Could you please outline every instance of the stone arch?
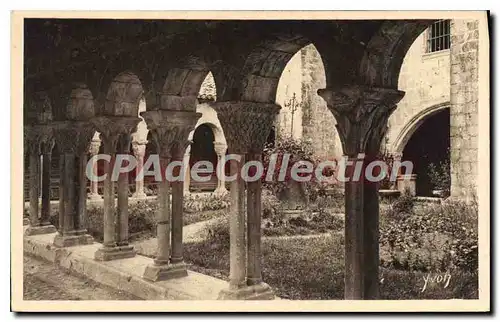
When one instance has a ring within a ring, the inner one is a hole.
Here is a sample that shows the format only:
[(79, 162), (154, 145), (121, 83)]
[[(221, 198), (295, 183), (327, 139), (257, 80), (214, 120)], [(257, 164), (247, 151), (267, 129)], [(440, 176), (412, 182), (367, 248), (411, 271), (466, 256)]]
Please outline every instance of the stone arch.
[(189, 164), (191, 168), (196, 162), (203, 161), (208, 161), (212, 163), (213, 167), (212, 180), (205, 182), (199, 182), (191, 181), (189, 186), (195, 190), (215, 190), (217, 183), (217, 179), (215, 175), (217, 160), (217, 154), (215, 150), (215, 142), (219, 142), (221, 133), (217, 126), (212, 123), (203, 123), (196, 126), (195, 130), (190, 134), (190, 138), (192, 141), (190, 148), (190, 153)]
[[(198, 98), (200, 93), (200, 88), (211, 72), (208, 64), (202, 60), (192, 56), (183, 67), (170, 68), (160, 91), (160, 109), (177, 110), (189, 110), (194, 111), (198, 102)], [(217, 77), (212, 77), (216, 89)]]
[(70, 93), (69, 101), (66, 107), (66, 116), (65, 114), (67, 120), (89, 120), (96, 115), (94, 100), (92, 93), (86, 84), (79, 83)]
[(406, 145), (412, 136), (417, 130), (428, 118), (437, 113), (450, 107), (450, 102), (444, 102), (434, 105), (430, 106), (420, 111), (410, 119), (400, 132), (396, 138), (392, 146), (391, 151), (398, 153), (402, 153)]
[(287, 64), (294, 55), (307, 45), (313, 43), (310, 39), (298, 34), (280, 34), (278, 35), (273, 35), (259, 43), (247, 56), (243, 65), (241, 73), (242, 77), (241, 82), (238, 87), (239, 100), (268, 103), (275, 103), (279, 80)]
[(214, 122), (208, 121), (202, 117), (202, 118), (199, 119), (198, 123), (195, 128), (189, 135), (189, 140), (193, 141), (194, 135), (194, 134), (199, 127), (202, 126), (206, 126), (210, 128), (213, 133), (214, 137), (214, 142), (217, 142), (226, 144), (226, 140), (221, 126), (220, 125), (216, 125)]
[[(431, 170), (431, 165), (434, 165), (439, 172), (444, 170), (449, 172), (450, 152), (450, 109), (446, 107), (438, 109), (424, 117), (420, 126), (416, 127), (406, 144), (402, 150), (401, 157), (402, 161), (411, 161), (413, 165), (412, 173), (417, 176), (413, 178), (415, 185), (415, 190), (417, 195), (422, 196), (433, 196), (433, 190), (437, 189), (437, 182), (433, 182), (433, 176)], [(442, 178), (437, 177), (440, 181), (439, 185), (446, 183)], [(449, 186), (442, 187), (445, 191), (449, 191)], [(432, 135), (433, 139), (429, 140)]]
[(359, 73), (360, 79), (363, 84), (380, 87), (393, 88), (398, 88), (398, 83), (400, 70), (406, 53), (415, 40), (434, 20), (412, 20), (408, 21), (402, 20), (390, 20), (384, 22), (371, 39), (367, 45), (359, 66)]
[(142, 84), (138, 76), (134, 73), (130, 71), (124, 71), (119, 74), (113, 79), (108, 88), (103, 108), (102, 114), (116, 116), (124, 116), (137, 117), (139, 114), (139, 104), (144, 92)]

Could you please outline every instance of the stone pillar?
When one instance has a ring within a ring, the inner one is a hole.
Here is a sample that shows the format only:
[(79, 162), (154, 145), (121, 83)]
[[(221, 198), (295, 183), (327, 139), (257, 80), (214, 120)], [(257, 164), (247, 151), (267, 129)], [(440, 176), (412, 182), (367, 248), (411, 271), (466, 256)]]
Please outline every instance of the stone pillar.
[[(337, 123), (337, 129), (341, 140), (344, 153), (353, 164), (348, 164), (346, 177), (350, 178), (345, 184), (345, 298), (353, 300), (358, 299), (374, 299), (378, 297), (379, 279), (378, 272), (379, 258), (378, 223), (379, 215), (378, 184), (369, 181), (364, 178), (364, 170), (368, 162), (375, 159), (378, 154), (388, 119), (404, 93), (394, 89), (373, 87), (358, 85), (347, 85), (339, 88), (318, 90), (318, 94), (324, 98)], [(356, 163), (363, 156), (363, 166), (359, 180), (352, 180)]]
[[(119, 173), (117, 187), (117, 220), (118, 224), (116, 226), (117, 244), (122, 251), (126, 249), (135, 254), (131, 245), (129, 247), (128, 214), (128, 204), (129, 182), (129, 172), (123, 172)], [(120, 135), (117, 144), (117, 150), (118, 154), (130, 155), (131, 135), (130, 133), (124, 133)]]
[(114, 184), (112, 176), (117, 153), (126, 154), (129, 150), (131, 133), (140, 121), (139, 117), (113, 116), (96, 117), (93, 122), (99, 133), (100, 131), (105, 154), (111, 157), (110, 162), (104, 162), (104, 171), (106, 176), (104, 180), (104, 193), (103, 197), (104, 207), (104, 238), (103, 245), (95, 254), (95, 259), (99, 261), (106, 261), (134, 257), (136, 253), (133, 247), (128, 244), (128, 173), (119, 174), (118, 179), (118, 206), (115, 213), (115, 203)]
[[(189, 133), (193, 130), (196, 122), (202, 114), (188, 111), (156, 110), (141, 113), (151, 133), (159, 155), (162, 174), (162, 179), (158, 186), (159, 186), (157, 199), (159, 204), (157, 216), (157, 232), (158, 246), (157, 255), (152, 264), (146, 267), (143, 278), (152, 281), (157, 281), (186, 276), (187, 272), (186, 267), (182, 261), (182, 249), (178, 242), (182, 243), (182, 227), (179, 231), (179, 222), (182, 226), (182, 211), (178, 208), (182, 209), (182, 185), (174, 186), (174, 191), (172, 195), (172, 199), (176, 199), (174, 202), (174, 209), (176, 218), (173, 221), (174, 226), (171, 237), (170, 185), (170, 183), (165, 175), (165, 171), (175, 151), (176, 157), (180, 159), (180, 151), (183, 151), (187, 143)], [(175, 250), (171, 250), (170, 237), (175, 244)]]
[(184, 195), (186, 196), (190, 194), (190, 181), (191, 177), (190, 168), (190, 152), (192, 141), (189, 141), (185, 151), (183, 159), (184, 169), (184, 182), (183, 187)]
[(46, 227), (51, 233), (56, 231), (55, 227), (50, 223), (51, 209), (50, 201), (51, 187), (51, 178), (52, 156), (52, 152), (54, 145), (54, 139), (50, 138), (43, 144), (42, 149), (43, 160), (42, 179), (42, 202), (41, 221), (41, 225)]
[[(103, 198), (99, 195), (98, 190), (98, 181), (96, 180), (91, 180), (90, 183), (90, 193), (88, 196), (89, 199), (94, 200), (100, 200)], [(91, 142), (89, 150), (90, 156), (91, 158), (95, 156), (99, 153), (99, 151), (101, 144), (101, 140), (99, 139), (93, 139)], [(97, 170), (98, 172), (98, 166), (97, 161), (93, 160), (92, 165), (93, 173), (96, 177), (98, 175)]]
[(172, 250), (170, 260), (171, 264), (179, 266), (184, 265), (183, 258), (183, 204), (184, 184), (184, 158), (186, 147), (191, 143), (188, 140), (175, 143), (173, 146), (173, 161), (183, 163), (183, 168), (179, 167), (175, 168), (174, 176), (177, 176), (182, 179), (171, 182), (172, 192), (172, 225), (171, 240)]
[(29, 209), (30, 227), (36, 227), (40, 226), (39, 211), (39, 194), (40, 172), (40, 143), (38, 138), (32, 138), (28, 141), (29, 143), (29, 173), (30, 171), (29, 180)]
[[(247, 183), (247, 246), (248, 250), (247, 259), (247, 281), (248, 285), (258, 285), (262, 283), (261, 268), (261, 227), (262, 205), (261, 201), (262, 187), (262, 182), (260, 178), (258, 180)], [(257, 153), (247, 153), (246, 162), (253, 161), (261, 162), (262, 151)]]
[[(29, 128), (31, 139), (28, 141), (30, 157), (30, 226), (25, 232), (26, 235), (32, 235), (53, 233), (57, 230), (50, 222), (50, 183), (51, 155), (54, 144), (52, 130), (49, 125), (36, 125)], [(42, 185), (41, 193), (42, 197), (41, 216), (38, 215), (39, 210), (40, 180)], [(43, 159), (42, 170), (40, 173), (40, 151)]]
[[(230, 218), (230, 280), (228, 289), (221, 291), (219, 299), (273, 299), (274, 295), (269, 286), (262, 281), (260, 274), (260, 243), (261, 189), (259, 183), (249, 184), (248, 201), (248, 209), (245, 211), (245, 183), (241, 175), (241, 170), (248, 155), (252, 159), (261, 154), (275, 118), (279, 111), (280, 107), (274, 104), (246, 102), (222, 102), (214, 105), (226, 137), (229, 153), (239, 155), (240, 160), (230, 160), (231, 175), (237, 179), (231, 181), (230, 195), (231, 199)], [(245, 218), (248, 218), (248, 243), (245, 242)]]
[[(141, 142), (136, 141), (132, 142), (132, 147), (134, 155), (137, 161), (136, 173), (138, 173), (142, 170), (144, 163), (144, 159), (146, 148), (146, 143), (148, 142)], [(142, 199), (146, 198), (146, 195), (144, 191), (144, 181), (143, 179), (139, 180), (138, 181), (136, 177), (135, 185), (136, 187), (134, 194), (132, 196), (133, 198)]]
[(65, 247), (79, 245), (89, 244), (93, 243), (93, 238), (87, 234), (86, 205), (86, 195), (87, 179), (85, 174), (86, 158), (90, 142), (94, 132), (92, 125), (90, 123), (81, 121), (67, 121), (55, 123), (54, 132), (57, 145), (59, 147), (61, 159), (60, 164), (61, 170), (60, 177), (59, 226), (58, 233), (54, 240), (54, 245), (58, 247)]
[(219, 196), (223, 196), (227, 194), (228, 192), (225, 185), (225, 164), (224, 160), (227, 148), (227, 145), (223, 143), (218, 142), (214, 142), (214, 148), (217, 155), (217, 166), (219, 170), (217, 171), (218, 177), (218, 182), (217, 187), (213, 193)]

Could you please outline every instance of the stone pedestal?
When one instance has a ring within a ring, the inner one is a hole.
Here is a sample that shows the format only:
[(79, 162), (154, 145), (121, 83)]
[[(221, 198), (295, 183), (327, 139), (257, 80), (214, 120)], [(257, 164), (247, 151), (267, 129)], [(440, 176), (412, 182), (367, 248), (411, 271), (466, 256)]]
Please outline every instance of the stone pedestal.
[(147, 266), (147, 267), (143, 275), (144, 279), (155, 282), (155, 281), (159, 281), (183, 277), (188, 275), (186, 265), (183, 263), (170, 263), (163, 265), (159, 265), (155, 264)]
[(105, 246), (96, 251), (94, 256), (95, 260), (102, 261), (107, 261), (126, 258), (130, 258), (135, 256), (136, 252), (133, 246), (129, 245), (125, 245), (123, 246), (113, 246), (109, 247)]
[(94, 241), (93, 237), (86, 233), (86, 229), (85, 231), (66, 231), (62, 234), (58, 233), (55, 237), (53, 242), (54, 246), (59, 247), (69, 247), (81, 245), (85, 245), (92, 244)]
[(409, 192), (411, 196), (416, 196), (416, 179), (417, 175), (416, 174), (412, 174), (410, 175), (399, 175), (397, 178), (397, 190), (398, 190), (403, 194), (407, 191)]
[(224, 290), (219, 293), (219, 300), (271, 300), (275, 299), (274, 293), (269, 285), (265, 283), (259, 283), (259, 284), (247, 286), (241, 288), (233, 289), (228, 289)]

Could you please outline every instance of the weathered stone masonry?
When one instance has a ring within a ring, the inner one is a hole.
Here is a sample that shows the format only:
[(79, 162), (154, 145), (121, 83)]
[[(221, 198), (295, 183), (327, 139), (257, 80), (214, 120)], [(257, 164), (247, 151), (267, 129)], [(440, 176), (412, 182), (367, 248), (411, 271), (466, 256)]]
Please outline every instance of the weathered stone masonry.
[(450, 110), (451, 120), (450, 134), (451, 138), (451, 195), (455, 197), (472, 197), (476, 190), (477, 183), (478, 125), (478, 78), (479, 36), (479, 22), (472, 20), (453, 20), (451, 26), (451, 106)]

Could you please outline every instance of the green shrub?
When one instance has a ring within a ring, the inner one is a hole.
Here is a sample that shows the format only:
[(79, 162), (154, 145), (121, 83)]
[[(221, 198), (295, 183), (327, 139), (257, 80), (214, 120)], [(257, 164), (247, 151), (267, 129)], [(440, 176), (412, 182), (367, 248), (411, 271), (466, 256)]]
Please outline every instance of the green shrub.
[(429, 178), (432, 184), (436, 190), (444, 190), (444, 198), (450, 195), (451, 180), (449, 156), (449, 150), (447, 150), (448, 156), (441, 162), (437, 164), (431, 163), (428, 168), (428, 172)]
[(191, 194), (184, 197), (184, 212), (197, 212), (211, 210), (218, 210), (228, 208), (230, 204), (230, 199), (229, 194), (222, 196), (211, 194), (199, 195)]
[(478, 265), (477, 206), (475, 202), (471, 204), (459, 201), (452, 201), (440, 204), (434, 204), (402, 216), (397, 216), (393, 214), (394, 209), (383, 215), (387, 217), (381, 223), (380, 229), (381, 265), (400, 269), (421, 270), (421, 271), (458, 269), (471, 272), (477, 271)]
[[(327, 236), (309, 238), (277, 239), (266, 239), (262, 241), (262, 276), (264, 281), (269, 284), (280, 298), (299, 300), (313, 300), (344, 299), (344, 239), (342, 234)], [(426, 273), (404, 271), (389, 269), (381, 269), (382, 282), (380, 288), (381, 299), (427, 299), (478, 298), (478, 287), (477, 274), (459, 271), (451, 271), (452, 278), (448, 288), (428, 285), (426, 292), (421, 292), (423, 286)], [(210, 240), (185, 245), (185, 260), (192, 264), (191, 269), (219, 278), (228, 279), (229, 271), (229, 243), (221, 244), (216, 241)]]
[(229, 225), (229, 215), (226, 215), (219, 218), (220, 219), (210, 223), (207, 227), (208, 230), (207, 239), (217, 244), (221, 245), (225, 247), (229, 247), (230, 242)]
[(391, 212), (388, 214), (399, 217), (408, 215), (413, 213), (415, 204), (415, 199), (408, 190), (405, 190), (397, 199), (392, 202), (391, 207), (390, 206)]

